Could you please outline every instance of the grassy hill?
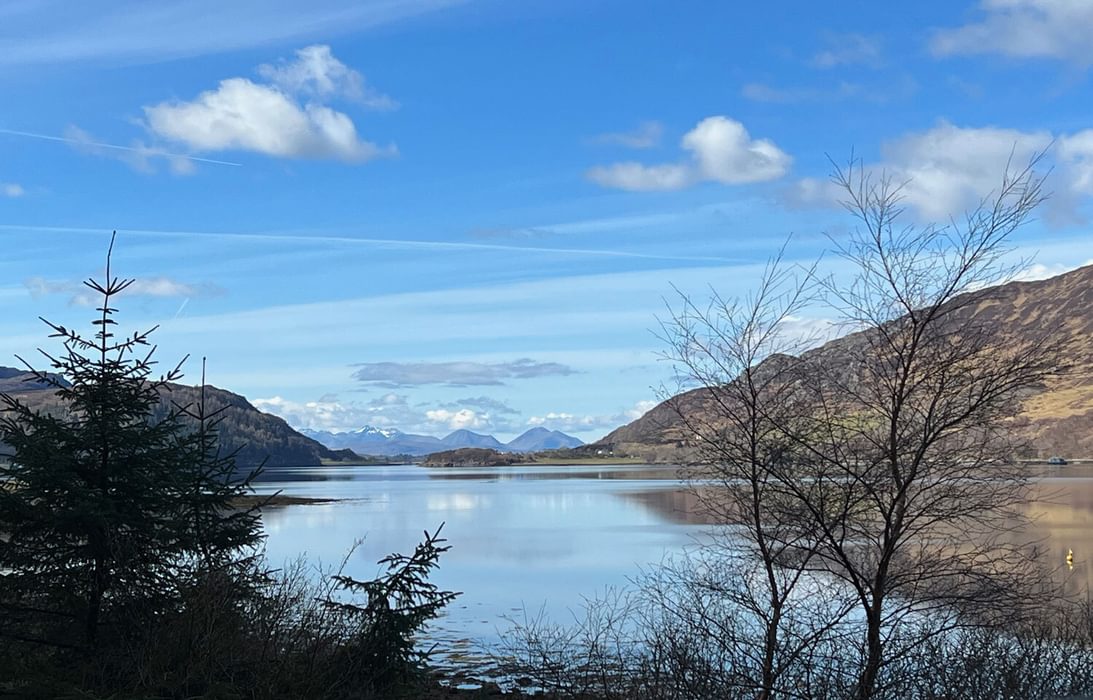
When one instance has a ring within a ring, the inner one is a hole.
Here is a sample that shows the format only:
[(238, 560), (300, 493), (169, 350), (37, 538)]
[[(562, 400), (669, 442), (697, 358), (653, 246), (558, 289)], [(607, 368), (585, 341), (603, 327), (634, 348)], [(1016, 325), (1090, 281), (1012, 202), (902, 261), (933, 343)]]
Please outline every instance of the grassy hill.
[[(1026, 394), (1010, 424), (1016, 436), (1026, 441), (1030, 448), (1018, 457), (1045, 458), (1054, 454), (1069, 457), (1093, 457), (1093, 265), (1045, 280), (1030, 282), (1014, 282), (961, 297), (950, 321), (958, 326), (987, 326), (996, 330), (996, 341), (1001, 344), (1020, 343), (1048, 337), (1063, 344), (1067, 370)], [(637, 455), (653, 461), (676, 461), (687, 458), (686, 436), (680, 416), (712, 410), (705, 389), (700, 388), (682, 394), (653, 408), (639, 419), (617, 429), (594, 444), (599, 447), (610, 447), (620, 453)], [(865, 341), (864, 334), (877, 331), (864, 331), (839, 338), (807, 352), (805, 356), (842, 372), (853, 373), (853, 347)], [(760, 366), (793, 360), (789, 356), (769, 356)]]

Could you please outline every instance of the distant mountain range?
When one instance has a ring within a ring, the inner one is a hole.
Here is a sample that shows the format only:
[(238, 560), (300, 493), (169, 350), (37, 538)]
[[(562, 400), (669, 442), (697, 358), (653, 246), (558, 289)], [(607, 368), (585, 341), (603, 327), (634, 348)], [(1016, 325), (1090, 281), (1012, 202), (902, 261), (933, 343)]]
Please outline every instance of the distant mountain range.
[[(388, 456), (401, 455), (419, 456), (464, 448), (479, 448), (518, 453), (577, 447), (585, 444), (577, 438), (541, 427), (533, 428), (506, 444), (489, 435), (483, 435), (467, 430), (457, 430), (442, 438), (404, 433), (398, 430), (369, 427), (349, 432), (294, 430), (282, 418), (257, 410), (243, 396), (207, 385), (204, 392), (209, 411), (223, 409), (219, 430), (222, 448), (227, 451), (237, 450), (237, 465), (251, 468), (267, 458), (267, 466), (316, 466), (323, 463), (341, 462), (349, 464), (359, 461), (358, 455)], [(63, 410), (51, 386), (35, 380), (26, 370), (0, 366), (0, 392), (15, 396), (34, 409), (52, 412)], [(158, 414), (167, 412), (170, 400), (183, 405), (196, 402), (199, 396), (199, 388), (178, 384), (170, 384)], [(0, 443), (0, 454), (6, 453), (6, 446)]]
[(316, 431), (305, 429), (299, 430), (302, 434), (334, 450), (349, 449), (359, 454), (380, 456), (403, 455), (421, 456), (442, 451), (463, 448), (484, 448), (507, 452), (530, 452), (555, 449), (578, 447), (584, 444), (581, 440), (558, 431), (553, 431), (541, 427), (533, 428), (507, 443), (502, 443), (491, 435), (484, 435), (464, 429), (455, 431), (443, 438), (425, 435), (409, 434), (393, 429), (383, 429), (367, 426), (359, 430), (344, 432)]

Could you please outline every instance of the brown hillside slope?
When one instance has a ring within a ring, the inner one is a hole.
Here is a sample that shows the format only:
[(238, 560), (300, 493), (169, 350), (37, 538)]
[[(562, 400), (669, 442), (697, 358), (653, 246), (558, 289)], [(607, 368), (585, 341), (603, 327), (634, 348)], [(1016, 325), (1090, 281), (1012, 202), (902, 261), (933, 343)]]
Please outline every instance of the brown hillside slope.
[[(1062, 342), (1069, 369), (1026, 397), (1017, 416), (1012, 422), (1014, 432), (1031, 444), (1031, 457), (1045, 457), (1056, 454), (1071, 457), (1093, 457), (1093, 266), (1087, 266), (1050, 279), (1032, 282), (1015, 282), (972, 295), (981, 298), (954, 314), (954, 322), (961, 323), (988, 324), (997, 329), (1000, 343), (1020, 342), (1048, 336)], [(664, 401), (640, 418), (611, 432), (596, 444), (613, 446), (616, 450), (658, 461), (686, 460), (686, 452), (679, 447), (687, 438), (676, 408)], [(833, 367), (848, 364), (847, 346), (861, 341), (862, 334), (856, 333), (834, 340), (808, 352), (809, 356)], [(703, 389), (695, 389), (673, 399), (685, 414), (708, 409)], [(781, 356), (764, 362), (786, 361)]]
[[(356, 456), (347, 451), (334, 451), (295, 431), (282, 418), (259, 411), (242, 396), (216, 387), (206, 386), (205, 393), (207, 411), (223, 410), (218, 428), (220, 443), (224, 451), (238, 450), (236, 461), (239, 467), (254, 467), (266, 459), (266, 466), (317, 466), (324, 461), (353, 461)], [(25, 381), (30, 375), (20, 370), (0, 367), (0, 391), (16, 397), (32, 408), (48, 412), (55, 411), (61, 406), (52, 389), (40, 384)], [(162, 417), (168, 409), (169, 401), (183, 406), (195, 404), (199, 400), (200, 388), (178, 384), (169, 384), (170, 391), (162, 394), (162, 402), (156, 414)], [(0, 454), (5, 452), (4, 446), (0, 442)]]

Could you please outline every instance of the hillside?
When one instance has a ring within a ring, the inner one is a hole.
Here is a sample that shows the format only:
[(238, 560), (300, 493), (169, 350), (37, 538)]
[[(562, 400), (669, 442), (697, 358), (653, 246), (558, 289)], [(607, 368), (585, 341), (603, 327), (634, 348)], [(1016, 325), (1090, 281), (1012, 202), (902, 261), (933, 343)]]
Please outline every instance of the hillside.
[(529, 430), (507, 443), (506, 450), (517, 452), (534, 452), (559, 449), (574, 448), (584, 444), (581, 440), (556, 430), (551, 430), (541, 427), (537, 427)]
[(441, 439), (441, 443), (446, 447), (455, 448), (470, 447), (468, 448), (483, 448), (497, 450), (503, 449), (504, 445), (491, 435), (485, 435), (477, 433), (465, 429), (461, 429), (453, 432)]
[[(987, 324), (996, 329), (999, 343), (1019, 343), (1052, 334), (1065, 347), (1065, 359), (1071, 365), (1063, 375), (1053, 378), (1026, 396), (1012, 425), (1016, 435), (1030, 444), (1032, 450), (1024, 457), (1043, 458), (1056, 454), (1071, 457), (1093, 457), (1093, 266), (1087, 266), (1050, 279), (1032, 282), (1014, 282), (970, 295), (972, 303), (954, 313), (953, 323), (966, 325)], [(673, 461), (686, 457), (681, 448), (685, 437), (678, 411), (686, 414), (706, 410), (705, 390), (699, 388), (674, 397), (677, 408), (664, 401), (636, 420), (611, 432), (595, 444), (656, 461)], [(849, 346), (863, 341), (863, 333), (855, 333), (829, 342), (805, 354), (809, 357), (839, 371), (851, 372)], [(772, 356), (759, 366), (789, 360), (786, 356)]]
[[(227, 451), (238, 449), (237, 464), (243, 467), (254, 467), (267, 458), (268, 466), (318, 466), (323, 462), (354, 461), (357, 456), (347, 451), (335, 451), (295, 431), (281, 418), (259, 411), (240, 395), (208, 385), (205, 389), (206, 404), (209, 411), (224, 409), (219, 427), (221, 445)], [(56, 411), (60, 406), (52, 391), (39, 383), (25, 381), (32, 376), (21, 370), (0, 366), (0, 391), (17, 397), (36, 410)], [(198, 400), (200, 389), (195, 387), (171, 383), (169, 392), (165, 394), (157, 415), (164, 415), (171, 401), (181, 405), (192, 404)]]

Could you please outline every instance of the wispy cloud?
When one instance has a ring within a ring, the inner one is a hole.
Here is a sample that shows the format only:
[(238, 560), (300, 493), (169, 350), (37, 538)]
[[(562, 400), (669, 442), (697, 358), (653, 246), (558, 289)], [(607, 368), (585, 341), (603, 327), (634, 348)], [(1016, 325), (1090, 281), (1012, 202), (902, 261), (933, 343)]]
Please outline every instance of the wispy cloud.
[(0, 196), (11, 198), (15, 198), (22, 197), (25, 193), (25, 189), (20, 184), (8, 182), (9, 183), (0, 182)]
[(391, 99), (366, 90), (362, 76), (334, 58), (328, 46), (316, 45), (299, 50), (294, 60), (277, 66), (262, 66), (259, 71), (270, 83), (257, 83), (242, 77), (223, 79), (215, 89), (204, 91), (191, 101), (172, 101), (144, 107), (145, 127), (158, 139), (182, 145), (195, 152), (249, 151), (282, 158), (336, 159), (348, 162), (359, 162), (398, 154), (395, 145), (381, 146), (361, 138), (351, 117), (327, 104), (330, 99), (339, 97), (394, 105)]
[(776, 87), (762, 83), (746, 83), (741, 90), (741, 95), (750, 101), (783, 104), (840, 99), (855, 97), (861, 94), (863, 87), (859, 84), (847, 82), (841, 82), (832, 88), (818, 87)]
[(591, 142), (595, 144), (623, 146), (627, 148), (642, 149), (651, 148), (659, 144), (664, 129), (662, 124), (656, 121), (646, 121), (631, 131), (606, 133), (592, 137)]
[(708, 214), (720, 205), (705, 205), (692, 209), (633, 215), (604, 217), (549, 223), (523, 227), (474, 229), (467, 234), (473, 238), (488, 240), (492, 239), (527, 240), (545, 239), (556, 236), (586, 235), (619, 232), (630, 232), (641, 229), (661, 228), (677, 224), (682, 220)]
[(527, 427), (540, 427), (567, 432), (609, 431), (626, 424), (640, 417), (657, 405), (657, 401), (649, 400), (640, 400), (631, 407), (613, 414), (599, 415), (578, 414), (562, 411), (550, 412), (530, 417), (526, 422)]
[(810, 62), (816, 68), (827, 69), (852, 65), (863, 65), (869, 67), (876, 67), (880, 65), (882, 60), (881, 42), (879, 38), (856, 33), (829, 33), (824, 36), (826, 48), (814, 54)]
[(518, 228), (477, 228), (468, 232), (469, 237), (482, 240), (537, 240), (546, 239), (557, 235), (557, 232), (544, 227), (522, 227)]
[(335, 58), (329, 45), (313, 45), (296, 51), (294, 60), (288, 61), (282, 60), (275, 64), (264, 64), (258, 67), (258, 74), (288, 93), (319, 99), (341, 98), (356, 102), (370, 109), (383, 110), (398, 109), (398, 102), (367, 84), (363, 75)]
[[(211, 296), (221, 294), (222, 290), (214, 285), (206, 284), (188, 284), (166, 277), (136, 278), (122, 294), (133, 296), (162, 297), (184, 297)], [(24, 287), (35, 297), (57, 294), (68, 295), (70, 304), (78, 306), (90, 306), (98, 302), (99, 298), (82, 283), (65, 280), (52, 280), (41, 277), (32, 277), (24, 280)]]
[(241, 0), (226, 3), (219, 0), (162, 0), (152, 3), (128, 3), (121, 5), (111, 0), (89, 0), (66, 4), (63, 12), (58, 12), (56, 3), (29, 2), (0, 25), (0, 67), (91, 61), (138, 63), (231, 51), (337, 35), (387, 25), (461, 4), (466, 0), (334, 0)]
[(708, 180), (730, 185), (767, 181), (779, 178), (787, 171), (792, 159), (769, 139), (753, 139), (741, 122), (722, 116), (705, 118), (682, 138), (680, 146), (689, 155), (689, 159), (680, 162), (649, 165), (631, 161), (595, 167), (588, 171), (587, 177), (601, 186), (634, 191), (679, 190)]
[(867, 83), (842, 81), (832, 84), (781, 87), (755, 82), (745, 84), (741, 90), (741, 95), (750, 101), (779, 104), (791, 104), (809, 102), (831, 102), (843, 100), (865, 101), (877, 104), (882, 104), (896, 100), (908, 98), (918, 91), (918, 83), (910, 75), (905, 75), (901, 78), (887, 78), (883, 82), (877, 81)]
[[(283, 234), (277, 233), (267, 234), (138, 229), (119, 229), (118, 234), (150, 237), (211, 238), (280, 242), (346, 244), (398, 249), (431, 250), (501, 251), (596, 257), (612, 257), (667, 261), (719, 263), (740, 263), (741, 259), (712, 256), (696, 256), (668, 255), (617, 250), (528, 246), (452, 241), (411, 240), (407, 239), (383, 239), (347, 236)], [(99, 228), (0, 224), (0, 230), (90, 234), (103, 235), (104, 229)]]
[(553, 362), (539, 362), (525, 357), (514, 361), (502, 363), (463, 362), (419, 362), (415, 363), (389, 362), (362, 363), (354, 366), (358, 368), (353, 372), (352, 377), (363, 383), (392, 388), (427, 385), (460, 386), (475, 386), (502, 385), (508, 380), (528, 379), (547, 376), (562, 376), (574, 374), (575, 370), (565, 365)]
[(504, 402), (499, 400), (484, 396), (461, 398), (446, 407), (450, 408), (471, 408), (483, 412), (491, 413), (497, 415), (518, 415), (520, 412), (514, 409)]
[(1021, 58), (1040, 58), (1057, 59), (1073, 63), (1085, 68), (1093, 65), (1093, 43), (1088, 39), (1093, 33), (1093, 4), (1084, 0), (979, 0), (981, 18), (962, 26), (938, 30), (931, 39), (930, 48), (938, 56), (977, 54), (998, 54)]

